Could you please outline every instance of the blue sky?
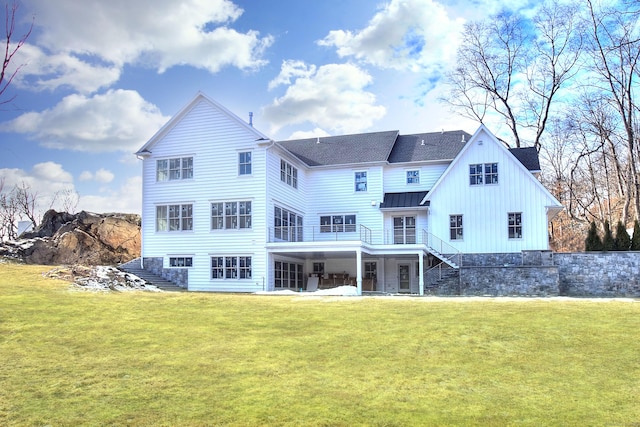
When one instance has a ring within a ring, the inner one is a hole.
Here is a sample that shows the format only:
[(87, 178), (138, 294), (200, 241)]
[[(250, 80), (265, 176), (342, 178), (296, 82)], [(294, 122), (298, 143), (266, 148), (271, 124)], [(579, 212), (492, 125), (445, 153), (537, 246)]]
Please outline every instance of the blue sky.
[[(34, 31), (12, 65), (23, 65), (8, 94), (16, 98), (0, 110), (0, 178), (4, 178), (5, 190), (23, 182), (38, 194), (41, 212), (49, 208), (55, 192), (74, 190), (80, 195), (77, 210), (140, 213), (141, 165), (133, 153), (200, 90), (246, 120), (250, 111), (254, 113), (254, 126), (274, 139), (398, 129), (402, 133), (463, 129), (472, 133), (478, 125), (453, 114), (437, 100), (444, 89), (440, 77), (455, 63), (455, 53), (464, 22), (496, 12), (501, 2), (493, 0), (328, 0), (318, 1), (296, 0), (109, 0), (22, 0), (19, 15), (23, 27), (34, 19)], [(512, 7), (527, 5), (524, 0), (511, 2)]]

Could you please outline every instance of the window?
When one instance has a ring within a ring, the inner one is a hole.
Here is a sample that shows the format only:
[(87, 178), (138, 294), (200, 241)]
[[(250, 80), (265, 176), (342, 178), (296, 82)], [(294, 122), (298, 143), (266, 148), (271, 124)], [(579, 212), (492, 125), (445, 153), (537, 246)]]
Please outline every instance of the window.
[(251, 228), (251, 214), (252, 212), (251, 201), (241, 201), (237, 202), (217, 202), (211, 203), (211, 230), (224, 229), (247, 229)]
[(367, 279), (375, 279), (377, 276), (377, 266), (376, 262), (365, 262), (364, 265), (364, 278)]
[(275, 206), (274, 209), (274, 235), (275, 239), (293, 242), (298, 242), (303, 241), (303, 220), (302, 216), (286, 209)]
[(323, 275), (324, 273), (324, 262), (314, 262), (313, 265), (313, 274), (318, 275)]
[(412, 170), (406, 172), (407, 178), (407, 184), (419, 184), (420, 181), (419, 176), (420, 173), (419, 170)]
[(169, 260), (169, 266), (172, 267), (193, 267), (192, 260), (193, 262), (192, 257), (170, 257)]
[(463, 240), (463, 219), (462, 215), (450, 215), (450, 240)]
[(281, 159), (281, 181), (293, 187), (293, 188), (297, 188), (297, 182), (298, 172), (296, 168), (287, 162)]
[(471, 164), (469, 167), (470, 185), (494, 184), (498, 184), (498, 167), (497, 163), (487, 163), (483, 164)]
[(185, 157), (183, 158), (177, 158), (157, 160), (157, 164), (156, 177), (157, 181), (177, 180), (186, 179), (193, 179), (193, 157)]
[(302, 289), (303, 285), (303, 268), (302, 264), (275, 261), (274, 266), (274, 284), (276, 288)]
[(416, 244), (416, 216), (407, 216), (405, 217), (394, 217), (394, 244)]
[(238, 175), (249, 175), (252, 173), (251, 162), (251, 152), (239, 152), (238, 169)]
[(156, 231), (185, 231), (193, 229), (193, 205), (189, 204), (168, 205), (156, 206)]
[(509, 239), (518, 239), (522, 238), (522, 213), (508, 213), (508, 235)]
[(332, 216), (320, 216), (320, 232), (356, 232), (356, 215), (334, 215)]
[(355, 191), (358, 192), (366, 192), (367, 190), (367, 172), (365, 171), (363, 172), (355, 172)]
[(252, 275), (251, 268), (251, 256), (217, 256), (211, 258), (211, 279), (251, 279)]

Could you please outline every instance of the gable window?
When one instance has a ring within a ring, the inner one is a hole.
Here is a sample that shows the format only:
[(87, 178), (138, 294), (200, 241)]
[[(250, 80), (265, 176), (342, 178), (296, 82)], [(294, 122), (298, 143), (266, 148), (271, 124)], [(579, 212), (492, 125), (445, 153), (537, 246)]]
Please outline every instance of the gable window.
[(193, 179), (193, 157), (185, 157), (183, 158), (176, 158), (157, 160), (156, 167), (156, 180), (159, 181)]
[(217, 202), (211, 203), (211, 230), (226, 229), (247, 229), (251, 228), (252, 207), (251, 201), (236, 201), (232, 202)]
[(187, 231), (193, 229), (193, 208), (192, 204), (174, 205), (166, 205), (156, 206), (156, 231)]
[(356, 215), (333, 215), (331, 216), (320, 216), (320, 232), (356, 232)]
[(515, 212), (513, 213), (508, 213), (508, 235), (509, 239), (518, 239), (522, 238), (522, 213)]
[(169, 267), (192, 267), (193, 265), (193, 261), (192, 257), (170, 257), (169, 260)]
[(450, 215), (450, 240), (463, 240), (463, 215)]
[(497, 184), (498, 182), (498, 163), (486, 163), (484, 164), (471, 164), (469, 167), (469, 173), (470, 185)]
[(408, 184), (419, 184), (420, 180), (420, 171), (418, 170), (411, 170), (406, 172), (407, 185)]
[(296, 168), (287, 162), (281, 159), (281, 181), (297, 189), (297, 182), (298, 172)]
[(361, 172), (355, 172), (355, 191), (358, 192), (366, 192), (367, 190), (367, 174), (366, 170)]
[(238, 175), (250, 175), (252, 172), (251, 158), (252, 152), (240, 152), (238, 159)]
[(282, 207), (274, 206), (274, 239), (292, 242), (299, 242), (303, 241), (303, 217)]
[(249, 279), (252, 277), (251, 262), (251, 256), (216, 256), (211, 258), (211, 279)]

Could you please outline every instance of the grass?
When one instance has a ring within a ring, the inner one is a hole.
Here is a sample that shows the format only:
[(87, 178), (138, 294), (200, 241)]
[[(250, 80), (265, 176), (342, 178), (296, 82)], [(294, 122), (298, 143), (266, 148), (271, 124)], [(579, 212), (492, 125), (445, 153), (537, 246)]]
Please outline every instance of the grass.
[(261, 425), (300, 426), (521, 425), (525, 426), (556, 425), (640, 426), (640, 302), (539, 301), (517, 302), (407, 299), (274, 297), (245, 295), (149, 293), (95, 293), (70, 290), (68, 283), (41, 277), (48, 267), (0, 263), (0, 426), (150, 426)]

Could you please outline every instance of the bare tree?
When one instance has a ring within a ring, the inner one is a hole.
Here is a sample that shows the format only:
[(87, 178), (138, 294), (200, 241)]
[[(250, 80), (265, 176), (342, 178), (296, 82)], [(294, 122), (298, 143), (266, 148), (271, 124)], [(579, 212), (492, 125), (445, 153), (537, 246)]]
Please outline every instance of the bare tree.
[(20, 215), (23, 215), (31, 221), (34, 229), (37, 227), (38, 223), (37, 217), (38, 209), (38, 203), (39, 195), (37, 191), (33, 191), (30, 186), (29, 186), (23, 182), (20, 186), (16, 185), (12, 193), (14, 199)]
[(17, 205), (13, 196), (13, 192), (4, 192), (4, 177), (0, 181), (0, 240), (10, 239), (11, 240), (17, 237), (19, 214)]
[(554, 1), (543, 6), (533, 20), (528, 20), (520, 15), (505, 11), (479, 22), (465, 24), (461, 46), (457, 51), (458, 65), (448, 78), (451, 89), (445, 99), (459, 114), (484, 122), (488, 114), (496, 114), (502, 117), (512, 134), (515, 146), (520, 148), (527, 133), (532, 133), (531, 142), (538, 150), (549, 118), (552, 113), (552, 106), (559, 93), (575, 75), (582, 45), (579, 30), (576, 24), (575, 7)]
[(14, 66), (11, 72), (10, 65), (13, 61), (16, 54), (26, 41), (30, 35), (33, 28), (33, 21), (26, 32), (21, 36), (16, 39), (16, 20), (19, 9), (19, 0), (15, 0), (11, 3), (5, 3), (5, 23), (4, 56), (0, 73), (0, 104), (6, 104), (12, 101), (15, 97), (10, 97), (4, 100), (5, 93), (15, 77), (21, 69), (23, 65)]
[(67, 189), (56, 191), (52, 197), (51, 202), (49, 208), (52, 209), (57, 205), (59, 205), (62, 211), (73, 214), (76, 210), (79, 203), (80, 196), (78, 192), (68, 187)]

